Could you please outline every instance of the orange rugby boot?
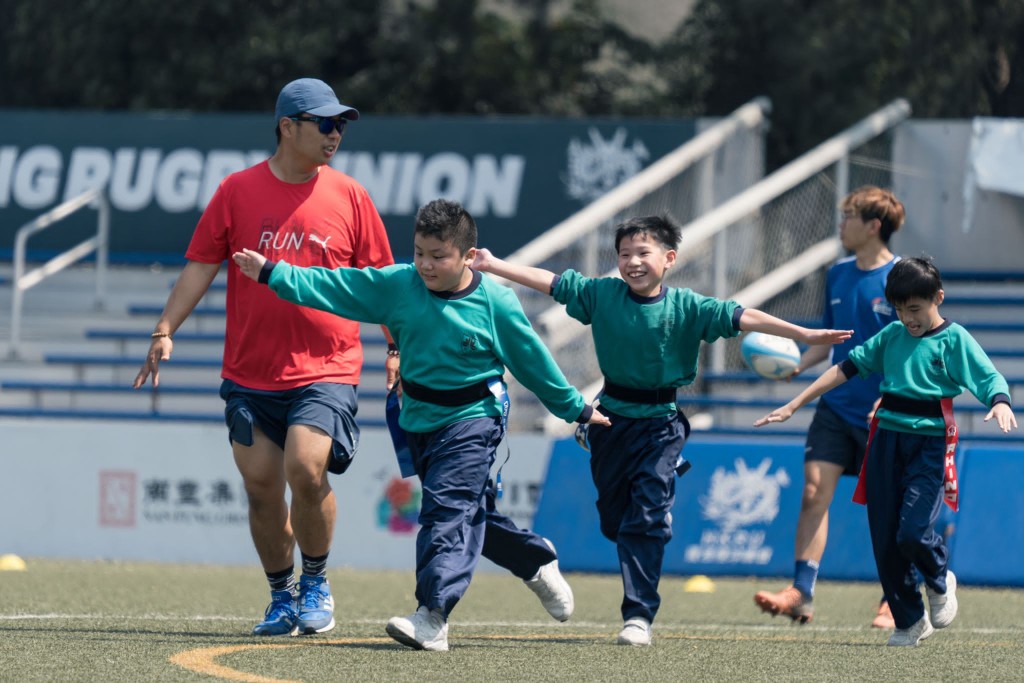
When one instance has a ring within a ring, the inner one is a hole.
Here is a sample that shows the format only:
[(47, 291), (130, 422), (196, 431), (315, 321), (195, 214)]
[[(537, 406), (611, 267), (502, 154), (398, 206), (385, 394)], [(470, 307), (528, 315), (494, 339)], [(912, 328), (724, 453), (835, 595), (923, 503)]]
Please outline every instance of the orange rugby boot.
[(763, 611), (776, 616), (781, 614), (789, 617), (795, 622), (805, 624), (811, 621), (813, 617), (813, 603), (812, 598), (805, 596), (793, 586), (789, 586), (777, 593), (772, 593), (765, 591), (761, 591), (755, 594), (754, 599), (755, 604)]

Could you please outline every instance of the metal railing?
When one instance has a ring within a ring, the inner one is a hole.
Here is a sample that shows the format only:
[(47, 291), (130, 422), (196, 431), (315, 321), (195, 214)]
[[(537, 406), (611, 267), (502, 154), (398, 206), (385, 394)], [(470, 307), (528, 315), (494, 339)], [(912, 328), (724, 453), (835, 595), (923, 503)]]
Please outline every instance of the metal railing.
[[(89, 191), (56, 207), (21, 227), (16, 233), (14, 247), (14, 271), (12, 285), (12, 313), (9, 358), (20, 359), (21, 330), (24, 293), (51, 275), (55, 274), (91, 254), (96, 252), (95, 306), (99, 311), (104, 307), (108, 261), (110, 212), (110, 202), (100, 187)], [(98, 213), (96, 234), (59, 254), (40, 266), (26, 272), (27, 244), (29, 237), (46, 229), (84, 208), (96, 208)]]

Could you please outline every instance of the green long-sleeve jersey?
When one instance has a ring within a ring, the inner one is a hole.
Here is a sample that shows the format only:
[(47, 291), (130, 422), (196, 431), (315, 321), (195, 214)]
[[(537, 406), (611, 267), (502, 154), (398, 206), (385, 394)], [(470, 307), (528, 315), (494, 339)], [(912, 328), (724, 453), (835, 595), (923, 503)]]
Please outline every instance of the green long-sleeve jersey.
[[(894, 321), (850, 352), (847, 360), (853, 363), (862, 378), (876, 372), (883, 374), (880, 391), (918, 400), (936, 400), (958, 396), (967, 388), (982, 404), (991, 407), (998, 396), (1009, 400), (1009, 389), (1006, 380), (996, 369), (977, 341), (960, 325), (948, 321), (920, 338), (911, 335), (901, 322)], [(940, 436), (944, 434), (944, 420), (940, 417), (925, 417), (910, 415), (880, 408), (877, 412), (880, 427), (898, 431)]]
[[(579, 418), (586, 404), (583, 396), (569, 383), (529, 323), (513, 291), (474, 271), (472, 285), (456, 293), (434, 293), (425, 287), (414, 266), (406, 264), (379, 268), (299, 268), (281, 261), (272, 269), (268, 283), (278, 297), (304, 306), (324, 310), (353, 320), (387, 325), (402, 354), (401, 375), (408, 381), (440, 391), (462, 388), (504, 373), (505, 367), (555, 415), (569, 423)], [(400, 426), (409, 432), (429, 432), (462, 420), (503, 414), (499, 399), (490, 397), (469, 404), (449, 408), (404, 397)]]
[[(568, 314), (583, 323), (591, 325), (597, 358), (601, 371), (608, 380), (627, 387), (646, 389), (678, 387), (692, 383), (696, 377), (701, 343), (739, 335), (737, 320), (740, 304), (698, 294), (691, 290), (663, 286), (660, 295), (645, 299), (634, 294), (625, 282), (617, 278), (588, 278), (571, 269), (556, 278), (552, 292), (553, 299), (565, 305)], [(657, 417), (674, 413), (677, 409), (674, 402), (655, 405), (627, 402), (605, 395), (600, 402), (613, 413), (636, 418)]]

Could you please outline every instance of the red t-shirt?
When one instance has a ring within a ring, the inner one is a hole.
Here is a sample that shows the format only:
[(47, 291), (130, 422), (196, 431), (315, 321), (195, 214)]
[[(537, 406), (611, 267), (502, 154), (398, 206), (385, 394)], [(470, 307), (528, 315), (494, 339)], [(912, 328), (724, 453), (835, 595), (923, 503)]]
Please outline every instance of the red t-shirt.
[(278, 391), (319, 382), (358, 384), (363, 359), (358, 323), (324, 312), (288, 303), (278, 298), (269, 288), (244, 276), (230, 258), (232, 253), (248, 247), (275, 261), (283, 260), (299, 266), (348, 267), (383, 267), (394, 262), (383, 223), (366, 190), (354, 179), (328, 166), (322, 166), (316, 177), (302, 184), (285, 183), (275, 177), (266, 161), (225, 178), (199, 220), (185, 258), (204, 263), (220, 263), (228, 259), (227, 315), (222, 377), (252, 389)]

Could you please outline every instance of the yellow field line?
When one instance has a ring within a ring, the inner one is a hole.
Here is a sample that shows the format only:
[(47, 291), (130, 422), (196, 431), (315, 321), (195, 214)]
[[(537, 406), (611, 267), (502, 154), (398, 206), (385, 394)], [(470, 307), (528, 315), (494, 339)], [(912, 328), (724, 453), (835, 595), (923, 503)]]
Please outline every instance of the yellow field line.
[[(299, 681), (266, 677), (237, 670), (217, 663), (218, 657), (244, 651), (263, 649), (280, 649), (315, 646), (350, 645), (374, 645), (394, 643), (390, 638), (370, 637), (354, 637), (338, 639), (310, 639), (290, 644), (248, 644), (202, 648), (183, 651), (169, 658), (170, 662), (185, 669), (198, 673), (240, 683), (300, 683)], [(734, 634), (730, 635), (701, 635), (657, 633), (655, 640), (664, 640), (759, 642), (794, 642), (803, 641), (815, 644), (850, 644), (850, 640), (810, 640), (796, 636), (768, 635), (755, 636)], [(555, 641), (579, 640), (583, 641), (606, 640), (613, 643), (613, 636), (608, 634), (544, 633), (540, 634), (509, 634), (503, 635), (477, 634), (461, 635), (456, 640), (475, 641), (519, 641), (524, 642), (550, 640)], [(987, 646), (1010, 645), (1010, 643), (995, 643)]]
[(220, 656), (247, 650), (260, 649), (277, 649), (299, 647), (299, 644), (291, 645), (252, 645), (222, 646), (189, 650), (170, 656), (170, 662), (188, 670), (198, 673), (233, 681), (238, 681), (244, 683), (298, 683), (285, 679), (279, 679), (260, 676), (236, 670), (216, 663), (215, 659)]
[[(249, 644), (200, 648), (183, 651), (170, 657), (169, 661), (178, 666), (197, 673), (240, 683), (301, 683), (290, 679), (272, 678), (242, 671), (217, 663), (216, 659), (222, 656), (250, 650), (264, 650), (316, 646), (372, 644), (384, 644), (393, 642), (390, 638), (363, 638), (319, 639), (287, 644)], [(555, 640), (612, 640), (612, 636), (601, 634), (547, 634), (472, 635), (460, 636), (460, 640), (528, 641)], [(702, 640), (725, 640), (725, 636), (690, 636), (667, 634), (659, 634), (659, 639)], [(757, 638), (731, 637), (730, 640), (767, 640), (790, 641), (797, 639), (790, 637), (769, 637)]]
[(319, 639), (289, 644), (250, 644), (202, 648), (183, 651), (170, 657), (169, 662), (194, 672), (241, 683), (300, 683), (289, 679), (271, 678), (241, 671), (219, 664), (215, 661), (218, 657), (244, 651), (264, 649), (280, 649), (313, 646), (348, 644), (379, 644), (393, 642), (390, 638), (345, 638), (347, 639), (324, 640)]

